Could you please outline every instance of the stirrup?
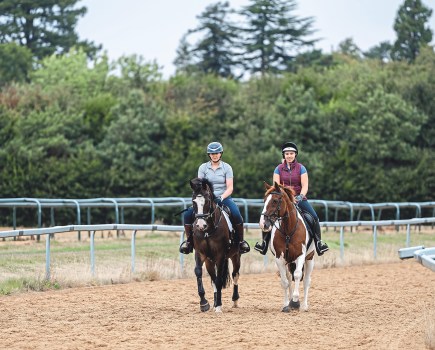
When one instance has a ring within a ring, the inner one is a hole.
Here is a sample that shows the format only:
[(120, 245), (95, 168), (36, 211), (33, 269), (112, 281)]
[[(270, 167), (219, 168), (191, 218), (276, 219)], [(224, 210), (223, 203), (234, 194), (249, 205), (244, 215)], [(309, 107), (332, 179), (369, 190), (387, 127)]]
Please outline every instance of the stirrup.
[(183, 254), (188, 254), (193, 252), (193, 245), (189, 244), (190, 243), (186, 240), (181, 244), (179, 248), (179, 252)]
[(266, 255), (267, 251), (267, 245), (265, 241), (263, 240), (261, 245), (257, 242), (254, 247), (254, 249), (258, 251), (260, 254), (265, 255)]
[(239, 244), (239, 249), (241, 254), (244, 254), (249, 252), (250, 251), (250, 247), (248, 243), (245, 241), (241, 241)]
[(325, 252), (329, 250), (329, 249), (328, 245), (320, 240), (321, 241), (316, 242), (316, 250), (318, 255), (320, 256), (324, 254)]

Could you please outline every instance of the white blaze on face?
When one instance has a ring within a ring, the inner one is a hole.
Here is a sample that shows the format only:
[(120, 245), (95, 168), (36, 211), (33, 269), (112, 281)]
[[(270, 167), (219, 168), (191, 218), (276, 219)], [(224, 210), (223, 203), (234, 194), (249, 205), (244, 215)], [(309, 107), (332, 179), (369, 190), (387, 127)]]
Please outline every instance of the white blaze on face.
[[(266, 200), (263, 208), (262, 213), (260, 217), (260, 221), (259, 224), (261, 229), (264, 230), (266, 229), (264, 227), (265, 223), (264, 213), (266, 213), (266, 209), (271, 199), (272, 195), (269, 195)], [(267, 229), (270, 230), (270, 228)]]
[[(193, 201), (197, 204), (197, 214), (201, 215), (205, 213), (204, 212), (205, 199), (202, 195), (198, 195)], [(204, 219), (200, 218), (197, 220), (197, 224), (199, 228), (203, 228), (206, 224), (206, 222)]]

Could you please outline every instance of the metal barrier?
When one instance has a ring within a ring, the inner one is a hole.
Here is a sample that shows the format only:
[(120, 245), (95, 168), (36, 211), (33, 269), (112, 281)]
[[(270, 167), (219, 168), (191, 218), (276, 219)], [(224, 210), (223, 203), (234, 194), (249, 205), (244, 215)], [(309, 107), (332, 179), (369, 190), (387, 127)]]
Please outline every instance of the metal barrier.
[(416, 261), (435, 272), (435, 247), (429, 248), (427, 249), (423, 246), (415, 246), (417, 247), (403, 248), (398, 250), (400, 260), (401, 259), (406, 259), (414, 257)]
[[(181, 209), (186, 209), (191, 203), (191, 198), (187, 197), (175, 197), (155, 198), (139, 197), (137, 198), (103, 198), (81, 199), (56, 199), (34, 198), (4, 198), (0, 199), (0, 207), (7, 208), (12, 208), (13, 212), (12, 219), (12, 226), (15, 230), (17, 226), (16, 217), (16, 209), (19, 207), (32, 207), (37, 209), (37, 227), (40, 228), (42, 224), (42, 208), (51, 208), (51, 217), (50, 224), (55, 226), (54, 212), (54, 208), (75, 208), (77, 216), (75, 222), (81, 224), (81, 209), (87, 208), (87, 224), (91, 225), (91, 217), (90, 212), (91, 208), (112, 208), (114, 211), (116, 225), (124, 223), (124, 208), (149, 208), (151, 211), (150, 220), (150, 224), (154, 224), (156, 219), (156, 208), (161, 207), (173, 207)], [(418, 218), (422, 217), (422, 209), (427, 208), (432, 210), (431, 216), (435, 218), (435, 202), (426, 202), (378, 203), (355, 203), (343, 201), (337, 201), (310, 199), (310, 203), (315, 207), (321, 207), (324, 211), (324, 216), (323, 221), (329, 222), (330, 211), (334, 210), (334, 221), (338, 221), (338, 215), (340, 210), (344, 210), (349, 213), (346, 214), (350, 222), (354, 220), (355, 212), (357, 212), (357, 220), (359, 220), (364, 211), (369, 211), (372, 222), (376, 220), (376, 210), (377, 212), (377, 220), (381, 220), (383, 210), (394, 210), (395, 214), (394, 219), (398, 220), (402, 219), (400, 209), (414, 209), (415, 213), (414, 217)], [(249, 222), (249, 208), (263, 208), (263, 199), (254, 199), (234, 198), (237, 205), (243, 208), (244, 221)]]
[[(59, 226), (47, 228), (27, 229), (18, 230), (0, 231), (0, 238), (39, 235), (46, 235), (46, 278), (50, 279), (50, 252), (51, 234), (76, 231), (86, 231), (90, 232), (91, 274), (95, 275), (95, 231), (108, 230), (132, 230), (131, 245), (131, 269), (133, 273), (135, 269), (135, 240), (137, 231), (165, 231), (180, 232), (180, 243), (183, 239), (183, 226), (161, 225), (140, 225), (118, 224), (105, 224), (103, 225), (79, 225)], [(409, 246), (410, 238), (410, 226), (415, 225), (431, 223), (435, 223), (435, 217), (430, 218), (417, 218), (406, 220), (363, 221), (329, 222), (320, 222), (321, 227), (340, 227), (340, 256), (343, 261), (344, 257), (344, 227), (372, 226), (373, 232), (374, 260), (377, 256), (377, 226), (384, 226), (407, 225), (407, 236), (406, 245)], [(258, 223), (244, 223), (245, 228), (259, 229)], [(180, 253), (180, 267), (182, 268), (184, 260), (184, 255)]]

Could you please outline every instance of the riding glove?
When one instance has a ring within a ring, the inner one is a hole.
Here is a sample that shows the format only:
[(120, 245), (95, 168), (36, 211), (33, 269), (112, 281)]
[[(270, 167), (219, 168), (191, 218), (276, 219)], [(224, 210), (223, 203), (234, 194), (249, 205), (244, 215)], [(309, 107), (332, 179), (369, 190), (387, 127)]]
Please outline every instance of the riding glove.
[(298, 203), (303, 200), (304, 196), (300, 194), (295, 197), (296, 203)]
[(220, 195), (218, 198), (217, 196), (214, 200), (214, 201), (218, 206), (222, 206), (222, 198)]

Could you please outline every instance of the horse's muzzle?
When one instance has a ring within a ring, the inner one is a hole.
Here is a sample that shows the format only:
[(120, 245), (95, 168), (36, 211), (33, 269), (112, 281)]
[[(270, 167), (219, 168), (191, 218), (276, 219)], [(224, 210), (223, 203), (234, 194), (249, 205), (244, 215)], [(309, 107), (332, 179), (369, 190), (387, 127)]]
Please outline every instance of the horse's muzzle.
[(264, 215), (261, 215), (259, 225), (263, 232), (267, 232), (271, 231), (273, 225), (269, 219), (265, 219)]
[(195, 224), (195, 226), (199, 231), (203, 232), (207, 230), (208, 229), (208, 225), (206, 221), (202, 219), (198, 219)]

